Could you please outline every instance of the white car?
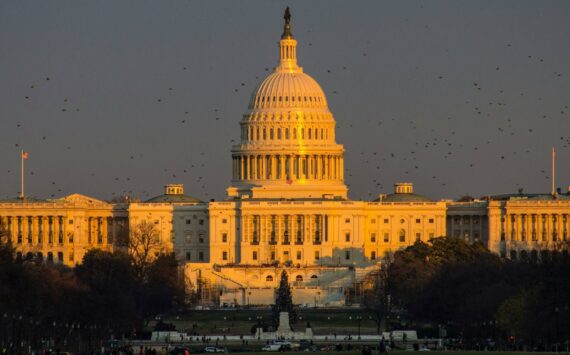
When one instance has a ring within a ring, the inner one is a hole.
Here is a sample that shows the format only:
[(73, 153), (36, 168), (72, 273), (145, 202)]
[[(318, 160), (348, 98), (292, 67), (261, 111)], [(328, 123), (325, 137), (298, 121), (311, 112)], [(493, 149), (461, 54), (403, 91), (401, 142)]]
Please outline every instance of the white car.
[(208, 353), (224, 353), (225, 351), (225, 349), (223, 348), (210, 346), (205, 348), (204, 351)]
[(272, 352), (276, 352), (280, 351), (281, 347), (281, 344), (269, 344), (271, 345), (267, 345), (262, 348), (262, 351)]

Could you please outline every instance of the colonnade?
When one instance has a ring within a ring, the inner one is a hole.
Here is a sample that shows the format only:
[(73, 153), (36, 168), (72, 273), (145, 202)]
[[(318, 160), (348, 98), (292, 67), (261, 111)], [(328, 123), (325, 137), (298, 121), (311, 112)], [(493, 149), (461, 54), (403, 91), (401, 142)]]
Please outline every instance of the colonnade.
[(300, 215), (295, 214), (293, 215), (251, 215), (243, 216), (243, 240), (245, 243), (269, 245), (274, 244), (288, 245), (293, 244), (301, 245), (307, 243), (319, 244), (328, 241), (328, 216), (308, 214)]
[(451, 237), (467, 237), (471, 240), (478, 239), (487, 239), (488, 223), (487, 215), (448, 215), (447, 231), (447, 235)]
[(514, 214), (508, 213), (503, 218), (501, 236), (501, 240), (522, 241), (541, 241), (545, 242), (550, 241), (565, 241), (569, 240), (570, 222), (569, 214), (565, 213), (560, 214), (556, 213), (534, 213)]
[(343, 181), (344, 164), (342, 155), (299, 155), (295, 154), (289, 155), (255, 155), (237, 155), (233, 157), (232, 162), (233, 180), (297, 180), (301, 179), (318, 180), (336, 180)]
[[(68, 259), (73, 262), (73, 246), (77, 245), (106, 246), (113, 244), (117, 224), (115, 218), (99, 216), (95, 217), (75, 218), (59, 215), (45, 215), (39, 216), (17, 215), (0, 216), (0, 223), (8, 238), (20, 253), (33, 250), (38, 254), (34, 256), (43, 258), (44, 252), (49, 261), (53, 261), (55, 251), (57, 252), (59, 261), (63, 263), (63, 250), (69, 251)], [(82, 232), (86, 232), (87, 239), (82, 238)]]

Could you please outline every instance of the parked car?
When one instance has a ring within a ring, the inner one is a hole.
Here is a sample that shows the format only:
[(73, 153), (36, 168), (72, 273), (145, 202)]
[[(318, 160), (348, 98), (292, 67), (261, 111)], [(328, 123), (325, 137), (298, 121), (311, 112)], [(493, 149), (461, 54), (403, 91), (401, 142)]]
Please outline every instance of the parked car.
[(281, 349), (282, 345), (280, 344), (271, 344), (264, 346), (262, 349), (262, 351), (273, 352), (279, 352)]
[(227, 351), (224, 348), (218, 347), (209, 346), (204, 349), (205, 352), (210, 353), (223, 353)]

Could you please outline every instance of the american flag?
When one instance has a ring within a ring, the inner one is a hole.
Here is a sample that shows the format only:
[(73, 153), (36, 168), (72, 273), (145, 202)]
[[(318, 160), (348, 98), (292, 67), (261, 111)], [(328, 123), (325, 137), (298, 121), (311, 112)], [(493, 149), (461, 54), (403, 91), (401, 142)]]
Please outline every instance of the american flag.
[(292, 184), (293, 181), (291, 179), (287, 179), (286, 183), (287, 181), (287, 184)]
[(23, 151), (22, 152), (22, 157), (24, 160), (28, 159), (29, 154), (27, 153), (29, 152)]

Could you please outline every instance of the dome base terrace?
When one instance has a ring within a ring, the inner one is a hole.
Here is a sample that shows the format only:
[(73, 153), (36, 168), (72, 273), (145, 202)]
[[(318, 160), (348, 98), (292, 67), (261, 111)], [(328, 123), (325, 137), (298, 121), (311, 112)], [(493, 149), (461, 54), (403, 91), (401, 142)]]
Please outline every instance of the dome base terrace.
[(292, 181), (278, 182), (261, 181), (257, 185), (254, 180), (248, 183), (238, 182), (234, 182), (227, 190), (228, 198), (251, 199), (329, 199), (346, 200), (348, 192), (347, 186), (340, 182), (336, 183), (327, 182), (319, 183), (302, 179)]

